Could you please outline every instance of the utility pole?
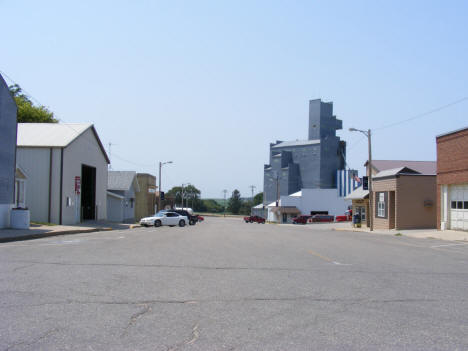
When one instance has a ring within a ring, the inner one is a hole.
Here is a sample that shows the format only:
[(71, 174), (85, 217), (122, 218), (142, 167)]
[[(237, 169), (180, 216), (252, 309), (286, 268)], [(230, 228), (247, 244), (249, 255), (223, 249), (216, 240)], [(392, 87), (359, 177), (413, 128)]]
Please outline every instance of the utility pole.
[(374, 200), (372, 184), (372, 165), (371, 144), (371, 131), (369, 128), (367, 133), (368, 139), (368, 155), (369, 173), (368, 177), (369, 199), (369, 213), (370, 227), (370, 231), (373, 231), (373, 206)]
[(252, 199), (252, 204), (253, 206), (254, 198), (254, 191), (256, 187), (255, 185), (250, 185), (249, 188), (251, 189)]
[(159, 162), (159, 185), (158, 192), (159, 190), (158, 205), (158, 211), (162, 210), (161, 209), (161, 170), (163, 165), (167, 164), (171, 164), (174, 162), (170, 161), (166, 161), (168, 162)]
[(280, 193), (279, 176), (279, 172), (276, 172), (276, 207), (279, 207)]
[(226, 204), (226, 199), (227, 189), (225, 189), (223, 190), (224, 196), (224, 216), (225, 218)]
[(369, 128), (367, 131), (354, 128), (349, 128), (349, 131), (355, 131), (360, 132), (365, 135), (368, 139), (368, 169), (369, 171), (367, 175), (368, 177), (369, 204), (369, 210), (367, 215), (368, 215), (370, 227), (370, 231), (373, 231), (374, 224), (373, 217), (373, 207), (374, 199), (372, 184), (372, 164), (371, 141), (371, 131)]
[(112, 144), (110, 141), (108, 144), (109, 148), (108, 146), (109, 158), (110, 162), (109, 166), (109, 170), (112, 170), (112, 163), (111, 148)]

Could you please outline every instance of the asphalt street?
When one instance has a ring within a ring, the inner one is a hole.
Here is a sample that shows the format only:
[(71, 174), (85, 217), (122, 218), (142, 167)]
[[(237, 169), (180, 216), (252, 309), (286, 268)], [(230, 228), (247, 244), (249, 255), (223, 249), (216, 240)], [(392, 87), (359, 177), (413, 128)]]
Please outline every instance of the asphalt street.
[(144, 228), (72, 235), (0, 244), (0, 350), (323, 350), (468, 350), (468, 243), (329, 230), (319, 224), (304, 226), (247, 224), (238, 219), (207, 218), (204, 223), (185, 227)]

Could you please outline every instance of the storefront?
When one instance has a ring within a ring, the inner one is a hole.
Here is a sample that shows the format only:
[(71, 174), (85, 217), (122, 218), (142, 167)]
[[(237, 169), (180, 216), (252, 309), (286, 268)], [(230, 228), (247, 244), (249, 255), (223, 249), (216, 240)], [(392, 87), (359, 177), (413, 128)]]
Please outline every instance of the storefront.
[(368, 216), (369, 210), (369, 190), (363, 190), (361, 186), (349, 194), (346, 198), (348, 200), (352, 200), (352, 207), (353, 219), (356, 214), (361, 223), (361, 226), (365, 226), (369, 227), (370, 225)]
[(468, 230), (468, 132), (468, 128), (463, 129), (437, 136), (436, 140), (437, 144), (437, 225), (439, 229), (444, 230), (448, 229), (455, 230)]

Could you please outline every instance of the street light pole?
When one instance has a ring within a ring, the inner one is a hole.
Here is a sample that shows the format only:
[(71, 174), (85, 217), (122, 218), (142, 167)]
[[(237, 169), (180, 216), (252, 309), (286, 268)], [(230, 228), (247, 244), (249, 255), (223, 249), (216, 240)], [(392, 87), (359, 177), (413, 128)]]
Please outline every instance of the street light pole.
[(225, 218), (226, 204), (226, 199), (227, 189), (225, 189), (223, 190), (224, 196), (224, 206), (223, 213), (224, 211), (224, 216)]
[(167, 164), (171, 164), (174, 162), (170, 161), (166, 161), (168, 162), (159, 162), (159, 188), (158, 207), (158, 211), (162, 210), (161, 209), (161, 170), (163, 165)]
[(370, 226), (370, 231), (373, 231), (373, 202), (374, 204), (373, 194), (372, 189), (373, 191), (372, 182), (372, 164), (371, 141), (371, 131), (369, 128), (367, 131), (354, 128), (349, 128), (349, 131), (355, 131), (360, 132), (365, 135), (368, 139), (368, 167), (369, 171), (368, 178), (369, 203), (369, 209), (368, 213)]

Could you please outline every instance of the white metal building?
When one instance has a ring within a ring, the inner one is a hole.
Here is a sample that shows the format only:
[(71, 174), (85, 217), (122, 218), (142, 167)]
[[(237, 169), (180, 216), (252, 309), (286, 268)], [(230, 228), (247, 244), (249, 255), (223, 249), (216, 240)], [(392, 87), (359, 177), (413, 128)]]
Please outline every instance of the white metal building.
[(109, 159), (95, 129), (92, 124), (25, 123), (18, 123), (17, 164), (27, 174), (28, 182), (26, 197), (26, 206), (30, 209), (32, 221), (47, 222), (59, 224), (72, 224), (79, 223), (84, 220), (107, 219), (106, 196)]
[(133, 171), (109, 171), (108, 174), (107, 209), (107, 218), (111, 221), (131, 223), (135, 222), (135, 203), (136, 193), (140, 191), (140, 187), (137, 178), (137, 173)]

